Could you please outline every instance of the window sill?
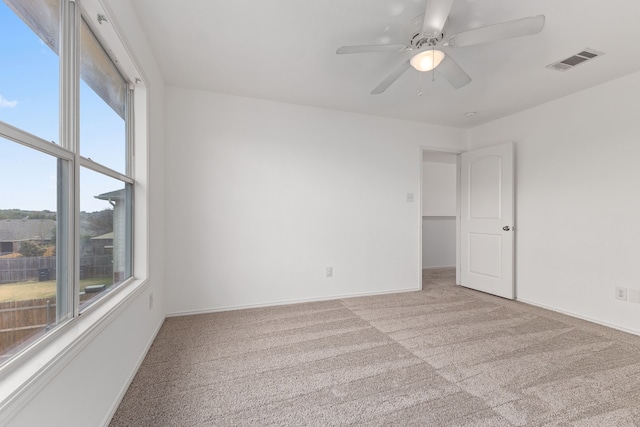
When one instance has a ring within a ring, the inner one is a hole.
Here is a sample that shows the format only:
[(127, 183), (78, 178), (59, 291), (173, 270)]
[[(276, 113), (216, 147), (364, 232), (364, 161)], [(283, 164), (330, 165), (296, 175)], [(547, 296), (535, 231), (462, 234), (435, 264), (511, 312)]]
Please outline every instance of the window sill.
[(0, 372), (0, 380), (2, 384), (0, 391), (0, 425), (4, 425), (35, 396), (48, 381), (52, 378), (124, 310), (135, 298), (149, 286), (146, 279), (135, 279), (130, 283), (119, 287), (101, 301), (99, 305), (85, 312), (80, 316), (67, 322), (6, 364)]

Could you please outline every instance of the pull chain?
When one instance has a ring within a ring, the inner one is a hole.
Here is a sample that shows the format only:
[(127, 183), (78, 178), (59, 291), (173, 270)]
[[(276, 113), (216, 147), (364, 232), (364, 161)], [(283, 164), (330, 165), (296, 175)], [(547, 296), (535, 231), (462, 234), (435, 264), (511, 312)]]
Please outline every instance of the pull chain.
[(419, 78), (420, 90), (418, 94), (418, 96), (422, 96), (423, 95), (422, 88), (422, 72), (419, 72)]
[[(436, 67), (432, 68), (432, 82), (435, 82), (435, 68)], [(432, 58), (435, 62), (435, 46), (432, 46)]]

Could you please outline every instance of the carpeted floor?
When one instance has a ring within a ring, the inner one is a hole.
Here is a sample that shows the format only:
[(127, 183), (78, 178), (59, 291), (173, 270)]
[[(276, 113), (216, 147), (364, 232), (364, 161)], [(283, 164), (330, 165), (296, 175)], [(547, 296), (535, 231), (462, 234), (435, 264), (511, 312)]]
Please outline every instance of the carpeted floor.
[(167, 319), (113, 419), (110, 426), (299, 426), (366, 425), (463, 426), (640, 426), (640, 338), (552, 312), (454, 286), (453, 270), (427, 270), (424, 274), (424, 291), (171, 318)]

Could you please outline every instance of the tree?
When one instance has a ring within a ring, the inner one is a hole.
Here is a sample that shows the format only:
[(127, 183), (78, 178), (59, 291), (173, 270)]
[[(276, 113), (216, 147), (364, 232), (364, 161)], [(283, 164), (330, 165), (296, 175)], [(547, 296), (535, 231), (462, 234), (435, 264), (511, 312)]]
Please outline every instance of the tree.
[(95, 236), (111, 232), (113, 231), (113, 209), (105, 209), (103, 210), (85, 214), (84, 218), (86, 221), (86, 226), (91, 235), (91, 236)]
[(19, 253), (26, 257), (37, 257), (41, 256), (46, 252), (46, 248), (34, 242), (30, 241), (22, 241), (20, 245)]

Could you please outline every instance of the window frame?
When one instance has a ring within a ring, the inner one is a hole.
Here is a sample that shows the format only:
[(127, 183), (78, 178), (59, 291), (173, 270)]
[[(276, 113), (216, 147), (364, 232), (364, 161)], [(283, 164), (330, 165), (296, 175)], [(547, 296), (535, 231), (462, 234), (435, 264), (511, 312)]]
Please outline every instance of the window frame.
[[(0, 409), (4, 409), (10, 402), (20, 396), (35, 379), (42, 378), (51, 367), (66, 356), (80, 350), (85, 339), (89, 339), (104, 325), (115, 318), (127, 301), (147, 287), (148, 257), (148, 232), (140, 228), (136, 231), (136, 224), (148, 224), (148, 193), (143, 191), (148, 182), (147, 147), (147, 120), (139, 120), (136, 125), (135, 116), (147, 117), (147, 91), (140, 72), (109, 18), (100, 21), (106, 14), (99, 0), (60, 0), (61, 15), (59, 48), (60, 70), (60, 107), (59, 144), (46, 140), (0, 120), (0, 136), (6, 139), (65, 161), (69, 164), (64, 192), (68, 196), (57, 204), (66, 206), (68, 213), (65, 236), (67, 253), (66, 266), (65, 302), (71, 308), (66, 311), (69, 316), (50, 330), (28, 343), (0, 366), (0, 380), (7, 384), (6, 392), (0, 393)], [(80, 251), (80, 170), (81, 166), (119, 181), (131, 189), (130, 202), (127, 207), (129, 219), (127, 244), (129, 272), (128, 278), (110, 288), (81, 310), (79, 301)], [(80, 23), (83, 17), (104, 49), (108, 52), (124, 78), (128, 81), (125, 112), (126, 170), (124, 174), (80, 155), (79, 126), (80, 102), (79, 96), (80, 80)], [(136, 145), (140, 145), (142, 156), (135, 157)], [(135, 207), (138, 201), (141, 207), (138, 214)], [(0, 424), (5, 417), (0, 415)], [(105, 22), (109, 25), (97, 26)], [(142, 173), (136, 176), (136, 170)]]

